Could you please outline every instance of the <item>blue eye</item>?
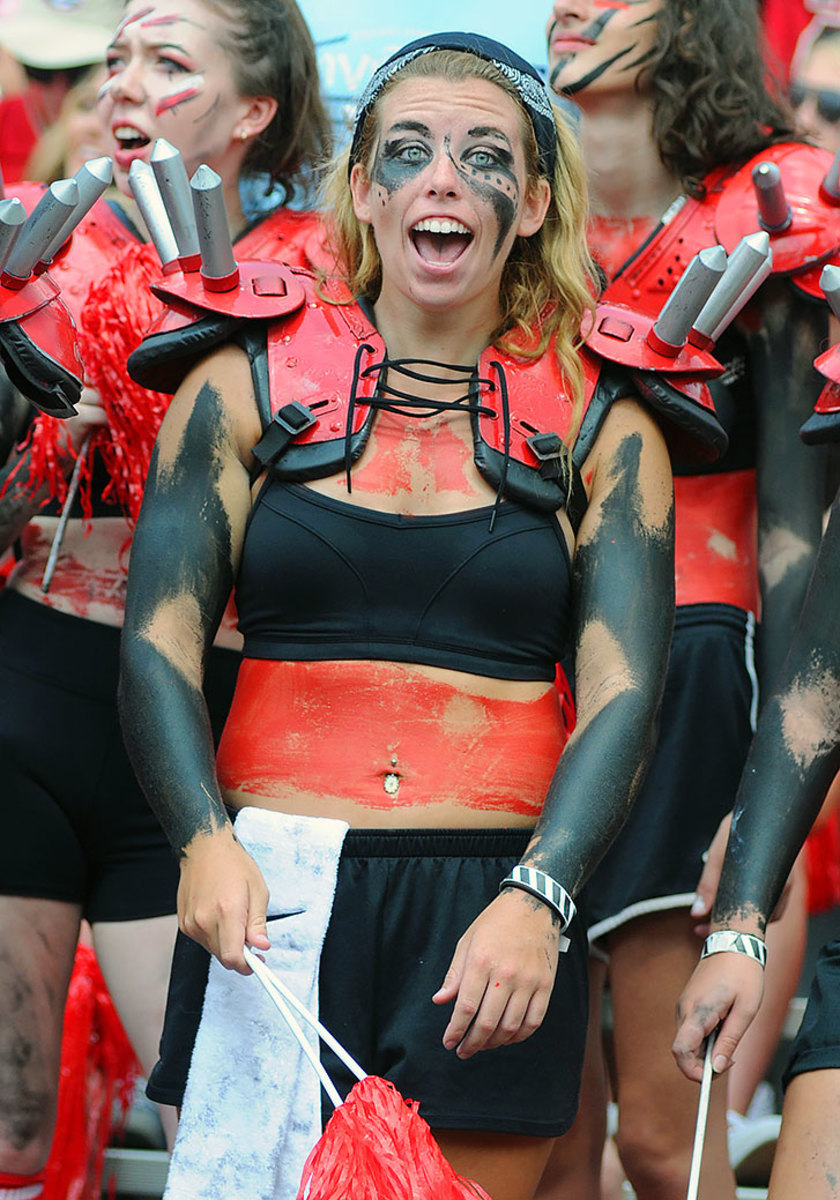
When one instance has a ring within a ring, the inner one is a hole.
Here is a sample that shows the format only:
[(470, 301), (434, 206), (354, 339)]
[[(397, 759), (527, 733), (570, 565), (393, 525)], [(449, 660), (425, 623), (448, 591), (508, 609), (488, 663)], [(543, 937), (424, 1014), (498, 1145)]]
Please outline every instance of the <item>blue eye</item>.
[(477, 148), (466, 155), (467, 161), (472, 165), (478, 168), (490, 169), (498, 164), (498, 155), (494, 152), (486, 148)]
[(398, 152), (397, 157), (403, 161), (413, 163), (421, 162), (426, 156), (426, 152), (423, 146), (414, 144), (401, 147)]

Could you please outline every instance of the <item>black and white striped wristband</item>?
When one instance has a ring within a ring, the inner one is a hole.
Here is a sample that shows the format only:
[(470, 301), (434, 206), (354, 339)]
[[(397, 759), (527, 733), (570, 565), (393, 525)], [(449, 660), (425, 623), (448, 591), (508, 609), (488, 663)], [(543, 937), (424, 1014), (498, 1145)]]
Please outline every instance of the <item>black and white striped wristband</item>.
[(560, 926), (559, 951), (564, 952), (569, 949), (570, 939), (561, 935), (568, 927), (576, 914), (576, 908), (572, 899), (562, 886), (550, 876), (543, 872), (527, 866), (517, 865), (511, 871), (510, 875), (501, 881), (499, 887), (500, 891), (506, 887), (511, 887), (526, 891), (544, 902), (558, 915)]
[(767, 952), (765, 942), (757, 936), (732, 930), (720, 930), (710, 934), (705, 940), (701, 954), (701, 959), (723, 952), (732, 952), (745, 955), (757, 962), (764, 968), (766, 964)]

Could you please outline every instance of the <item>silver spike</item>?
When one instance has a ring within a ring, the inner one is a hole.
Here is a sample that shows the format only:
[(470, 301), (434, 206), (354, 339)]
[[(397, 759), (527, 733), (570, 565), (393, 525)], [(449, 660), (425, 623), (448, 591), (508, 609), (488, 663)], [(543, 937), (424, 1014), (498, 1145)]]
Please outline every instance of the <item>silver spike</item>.
[(723, 331), (741, 310), (772, 270), (772, 252), (767, 232), (759, 232), (743, 237), (729, 257), (726, 271), (698, 316), (688, 338), (694, 343), (706, 346), (715, 342)]
[(655, 338), (669, 346), (679, 347), (684, 344), (696, 318), (726, 270), (727, 256), (722, 246), (717, 245), (700, 250), (691, 261), (664, 306), (652, 329)]
[(165, 269), (178, 260), (178, 245), (151, 166), (142, 160), (137, 159), (132, 162), (129, 173), (129, 186), (134, 196), (150, 237)]
[(791, 226), (792, 214), (786, 198), (779, 168), (776, 163), (766, 161), (758, 164), (753, 168), (752, 179), (758, 204), (759, 221), (763, 229), (771, 233), (780, 232)]
[(835, 206), (840, 205), (840, 150), (837, 151), (829, 169), (820, 185), (820, 195), (827, 202)]
[(823, 268), (820, 278), (820, 285), (835, 317), (840, 321), (840, 266), (828, 265)]
[(22, 202), (18, 198), (0, 199), (0, 270), (2, 270), (6, 261), (13, 249), (22, 227), (26, 220), (26, 211)]
[(64, 225), (56, 234), (54, 238), (41, 255), (41, 262), (48, 264), (78, 224), (113, 181), (113, 163), (111, 157), (104, 156), (86, 161), (73, 177), (79, 189), (79, 200), (73, 211), (68, 217)]
[(158, 138), (150, 156), (151, 165), (164, 202), (178, 247), (179, 257), (182, 267), (186, 270), (197, 269), (200, 264), (200, 254), (189, 180), (180, 152), (165, 139)]
[(209, 290), (226, 291), (236, 287), (239, 281), (239, 274), (230, 236), (221, 178), (213, 169), (203, 163), (197, 169), (190, 182), (202, 262), (202, 279)]
[(14, 281), (22, 282), (28, 279), (43, 253), (78, 203), (79, 188), (74, 179), (64, 179), (52, 183), (44, 194), (24, 225), (4, 269), (4, 282), (14, 285)]

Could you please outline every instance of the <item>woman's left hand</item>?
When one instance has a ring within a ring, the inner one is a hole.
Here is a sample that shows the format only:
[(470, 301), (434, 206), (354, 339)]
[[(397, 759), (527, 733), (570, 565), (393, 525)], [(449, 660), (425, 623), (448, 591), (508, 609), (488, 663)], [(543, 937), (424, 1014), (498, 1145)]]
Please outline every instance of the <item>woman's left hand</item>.
[(443, 984), (431, 999), (439, 1005), (455, 1000), (455, 1007), (443, 1037), (444, 1046), (466, 1060), (478, 1051), (527, 1039), (541, 1024), (549, 1002), (557, 968), (559, 928), (551, 909), (541, 901), (517, 889), (506, 889), (476, 918), (459, 941)]

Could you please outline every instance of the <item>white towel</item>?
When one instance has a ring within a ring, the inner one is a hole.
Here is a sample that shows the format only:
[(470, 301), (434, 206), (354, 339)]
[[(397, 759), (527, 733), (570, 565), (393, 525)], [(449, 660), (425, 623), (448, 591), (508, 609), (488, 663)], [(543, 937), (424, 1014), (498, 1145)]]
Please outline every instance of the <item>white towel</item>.
[[(213, 958), (164, 1200), (295, 1200), (305, 1159), (320, 1135), (320, 1083), (294, 1037), (255, 976), (243, 976), (224, 968)], [(305, 913), (268, 922), (272, 949), (264, 955), (267, 964), (311, 1011), (317, 1016), (319, 957), (333, 902), (338, 862), (347, 824), (336, 820), (300, 817), (254, 808), (244, 808), (235, 820), (238, 838), (260, 866), (270, 892), (268, 915), (304, 905)], [(317, 1052), (317, 1036), (307, 1031)]]

